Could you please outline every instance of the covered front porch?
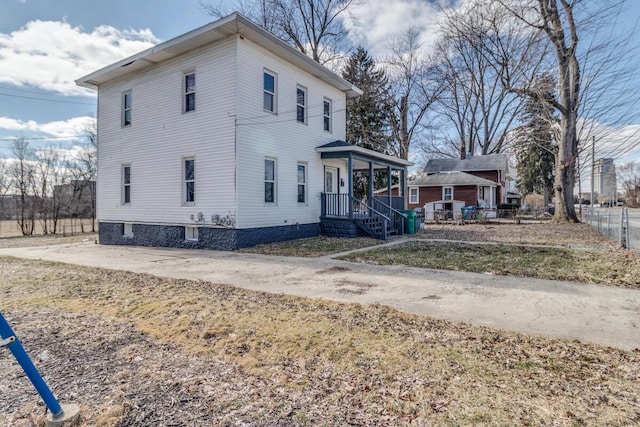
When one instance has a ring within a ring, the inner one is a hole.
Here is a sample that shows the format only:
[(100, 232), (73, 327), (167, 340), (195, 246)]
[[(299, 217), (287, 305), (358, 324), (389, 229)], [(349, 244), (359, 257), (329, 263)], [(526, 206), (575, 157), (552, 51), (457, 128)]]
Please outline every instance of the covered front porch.
[(401, 212), (407, 207), (405, 196), (407, 169), (412, 163), (408, 161), (349, 144), (343, 141), (336, 141), (316, 148), (321, 155), (324, 167), (324, 191), (321, 195), (321, 229), (324, 234), (343, 237), (353, 237), (365, 233), (380, 239), (386, 239), (393, 234), (400, 235), (404, 233), (404, 220), (406, 215)]

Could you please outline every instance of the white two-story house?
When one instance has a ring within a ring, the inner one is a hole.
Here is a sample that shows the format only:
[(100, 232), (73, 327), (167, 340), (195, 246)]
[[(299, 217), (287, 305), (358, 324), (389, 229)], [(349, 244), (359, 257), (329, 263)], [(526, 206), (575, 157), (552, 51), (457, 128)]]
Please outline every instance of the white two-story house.
[[(371, 171), (383, 169), (404, 182), (409, 162), (344, 143), (346, 99), (362, 94), (359, 89), (237, 13), (233, 14), (78, 79), (76, 84), (98, 90), (98, 158), (97, 211), (100, 243), (224, 249), (326, 234), (353, 235), (366, 231), (381, 238), (396, 230), (399, 200), (379, 200), (377, 206), (353, 198), (353, 173), (358, 170)], [(381, 232), (379, 223), (387, 225)]]

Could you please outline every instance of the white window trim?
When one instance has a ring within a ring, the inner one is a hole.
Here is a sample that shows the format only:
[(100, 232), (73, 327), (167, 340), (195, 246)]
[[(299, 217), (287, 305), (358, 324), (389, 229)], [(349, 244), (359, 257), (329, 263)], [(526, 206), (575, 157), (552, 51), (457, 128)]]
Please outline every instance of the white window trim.
[[(264, 161), (274, 161), (274, 174), (273, 181), (269, 180), (265, 178), (263, 180), (263, 201), (266, 206), (273, 206), (277, 205), (278, 197), (278, 163), (276, 158), (270, 157), (264, 157)], [(274, 185), (273, 190), (273, 202), (269, 202), (265, 200), (265, 194), (264, 192), (265, 188), (265, 184), (272, 181)], [(266, 165), (263, 164), (266, 171)]]
[[(133, 91), (129, 90), (122, 93), (122, 97), (121, 102), (122, 103), (121, 124), (122, 127), (132, 127), (132, 92)], [(130, 98), (130, 105), (128, 109), (126, 107), (126, 98), (128, 95)], [(127, 110), (130, 114), (129, 123), (126, 123), (126, 119), (125, 119)]]
[[(196, 74), (195, 70), (190, 70), (183, 73), (182, 82), (182, 100), (183, 106), (182, 110), (183, 114), (194, 112), (197, 110), (196, 105), (195, 99), (197, 90), (197, 81), (196, 84), (196, 88), (192, 91), (187, 91), (187, 87), (186, 80), (187, 76), (194, 74), (194, 80)], [(187, 97), (190, 93), (194, 95), (194, 106), (193, 110), (187, 110), (187, 104), (188, 106)]]
[[(412, 204), (419, 204), (419, 187), (409, 187), (409, 203)], [(413, 196), (412, 191), (415, 191), (415, 201), (412, 200), (414, 200)]]
[[(273, 114), (277, 114), (278, 108), (278, 101), (277, 97), (278, 87), (278, 77), (276, 73), (272, 71), (265, 68), (263, 71), (263, 75), (262, 79), (263, 85), (263, 97), (262, 95), (263, 110)], [(266, 90), (264, 86), (264, 73), (271, 75), (274, 79), (274, 91), (272, 92)], [(265, 92), (271, 94), (273, 98), (273, 110), (269, 110), (264, 108), (264, 96)]]
[(133, 223), (124, 223), (123, 226), (123, 236), (126, 237), (133, 237)]
[[(307, 110), (308, 98), (308, 89), (300, 85), (296, 85), (296, 121), (299, 123), (303, 124), (307, 124), (308, 123), (307, 114), (308, 108)], [(304, 93), (304, 102), (305, 103), (301, 104), (298, 102), (297, 91), (300, 90)], [(297, 112), (299, 106), (303, 108), (303, 119), (302, 121), (298, 120), (298, 115), (297, 117), (298, 110)]]
[[(122, 164), (121, 169), (121, 204), (126, 206), (131, 204), (131, 184), (132, 180), (131, 173), (132, 169), (131, 168), (131, 164)], [(125, 168), (129, 168), (129, 184), (125, 183)], [(125, 188), (129, 186), (129, 202), (126, 201), (126, 193)]]
[(297, 199), (297, 194), (298, 186), (300, 185), (304, 185), (304, 202), (297, 201), (299, 205), (308, 205), (308, 163), (304, 162), (298, 162), (296, 168), (296, 178), (298, 177), (298, 170), (297, 170), (299, 166), (303, 166), (304, 168), (304, 183), (301, 184), (297, 179), (296, 180), (296, 201)]
[(185, 226), (184, 228), (185, 236), (185, 240), (190, 241), (198, 241), (199, 236), (198, 227), (194, 226)]
[[(194, 155), (187, 157), (183, 157), (182, 160), (181, 171), (182, 193), (182, 202), (183, 206), (194, 206), (196, 202), (195, 184), (196, 182), (195, 159)], [(190, 160), (194, 161), (194, 175), (193, 180), (186, 180), (186, 162)], [(187, 182), (194, 182), (194, 190), (193, 201), (187, 201)]]
[[(324, 131), (327, 132), (332, 133), (333, 128), (332, 119), (333, 115), (332, 106), (332, 100), (328, 98), (324, 97), (323, 100), (322, 109), (323, 107), (323, 113), (322, 118), (323, 116), (322, 126)], [(329, 103), (329, 110), (328, 114), (325, 113), (325, 103)], [(325, 129), (325, 119), (327, 119), (328, 117), (328, 125), (329, 129)]]
[[(442, 200), (449, 200), (453, 201), (454, 199), (454, 187), (452, 186), (443, 186), (442, 189)], [(451, 190), (451, 197), (450, 199), (446, 199), (445, 196), (447, 188)]]

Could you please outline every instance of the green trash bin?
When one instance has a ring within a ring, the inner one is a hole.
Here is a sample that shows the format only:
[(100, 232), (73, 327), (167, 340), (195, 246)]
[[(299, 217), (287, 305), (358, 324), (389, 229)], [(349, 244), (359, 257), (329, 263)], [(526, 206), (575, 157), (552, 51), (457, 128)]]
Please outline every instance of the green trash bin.
[(416, 220), (418, 219), (415, 210), (403, 210), (402, 213), (406, 215), (406, 217), (404, 221), (405, 234), (415, 234), (416, 232)]

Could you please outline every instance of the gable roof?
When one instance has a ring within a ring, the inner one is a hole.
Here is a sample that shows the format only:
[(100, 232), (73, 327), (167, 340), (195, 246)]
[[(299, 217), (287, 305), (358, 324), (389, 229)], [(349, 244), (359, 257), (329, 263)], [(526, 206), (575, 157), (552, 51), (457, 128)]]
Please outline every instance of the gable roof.
[(508, 158), (506, 154), (494, 154), (490, 155), (476, 156), (462, 160), (458, 159), (430, 159), (424, 167), (423, 172), (428, 174), (433, 173), (455, 171), (463, 171), (467, 172), (476, 171), (487, 171), (500, 170), (508, 172)]
[(297, 50), (237, 12), (235, 12), (225, 17), (179, 36), (112, 64), (76, 80), (76, 84), (83, 87), (94, 89), (104, 83), (141, 70), (193, 50), (215, 42), (236, 34), (241, 35), (267, 50), (306, 71), (323, 81), (346, 93), (348, 98), (356, 97), (362, 94), (361, 90), (338, 75)]
[(491, 186), (498, 186), (496, 182), (469, 174), (464, 172), (456, 171), (445, 172), (428, 175), (419, 176), (414, 179), (407, 182), (408, 187), (425, 186), (453, 186), (468, 185)]

